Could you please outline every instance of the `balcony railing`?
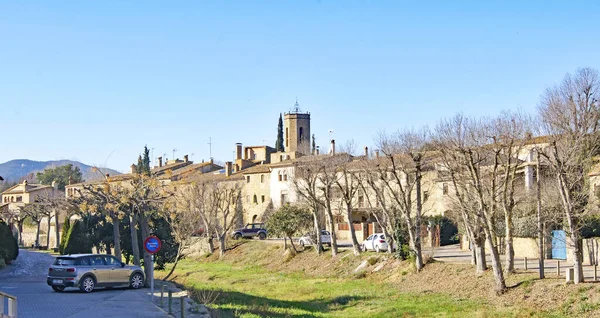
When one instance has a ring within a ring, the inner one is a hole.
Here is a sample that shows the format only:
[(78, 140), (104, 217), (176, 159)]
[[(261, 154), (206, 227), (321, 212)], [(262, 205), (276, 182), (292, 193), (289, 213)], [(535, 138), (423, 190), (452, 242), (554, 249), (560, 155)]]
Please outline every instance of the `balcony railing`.
[(0, 318), (12, 318), (17, 317), (17, 297), (1, 292), (0, 293)]

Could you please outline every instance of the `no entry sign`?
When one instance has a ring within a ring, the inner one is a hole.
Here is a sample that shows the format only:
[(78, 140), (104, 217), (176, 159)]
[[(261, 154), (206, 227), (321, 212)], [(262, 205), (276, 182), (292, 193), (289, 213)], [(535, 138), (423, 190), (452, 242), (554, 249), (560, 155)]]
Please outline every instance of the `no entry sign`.
[(160, 249), (162, 245), (161, 241), (158, 237), (154, 236), (150, 236), (145, 239), (144, 244), (144, 248), (148, 253), (153, 254), (157, 253)]

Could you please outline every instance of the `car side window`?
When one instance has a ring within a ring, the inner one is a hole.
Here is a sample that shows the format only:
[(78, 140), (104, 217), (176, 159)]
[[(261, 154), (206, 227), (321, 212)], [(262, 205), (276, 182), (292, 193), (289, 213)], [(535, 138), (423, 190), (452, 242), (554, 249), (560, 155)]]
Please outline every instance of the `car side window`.
[(105, 257), (106, 263), (107, 265), (114, 266), (119, 265), (119, 267), (121, 263), (114, 257), (112, 256), (107, 256)]
[(89, 259), (84, 257), (85, 258), (80, 258), (78, 261), (79, 264), (77, 265), (88, 266), (90, 265)]
[(374, 235), (372, 235), (368, 237), (367, 240), (368, 241), (372, 240), (373, 236)]
[(90, 264), (96, 266), (105, 265), (105, 264), (104, 260), (102, 256), (92, 256), (90, 259)]

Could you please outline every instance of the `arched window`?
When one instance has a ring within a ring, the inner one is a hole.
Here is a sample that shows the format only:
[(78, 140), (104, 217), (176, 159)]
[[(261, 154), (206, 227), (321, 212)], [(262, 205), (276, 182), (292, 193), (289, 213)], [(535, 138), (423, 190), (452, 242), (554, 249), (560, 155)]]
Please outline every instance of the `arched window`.
[(300, 127), (299, 130), (299, 141), (303, 141), (303, 127)]
[(257, 217), (257, 215), (253, 215), (252, 219), (252, 223), (256, 223)]
[(256, 204), (258, 203), (257, 196), (258, 195), (253, 195), (253, 203)]

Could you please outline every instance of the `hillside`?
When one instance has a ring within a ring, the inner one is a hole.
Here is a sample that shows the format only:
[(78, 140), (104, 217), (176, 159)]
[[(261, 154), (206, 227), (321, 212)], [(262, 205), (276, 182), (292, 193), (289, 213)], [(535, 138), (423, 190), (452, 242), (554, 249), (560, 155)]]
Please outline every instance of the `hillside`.
[[(48, 161), (36, 161), (24, 159), (16, 159), (0, 164), (0, 174), (7, 182), (20, 181), (20, 179), (33, 173), (40, 172), (47, 168), (52, 168), (69, 164), (73, 164), (75, 166), (80, 168), (84, 180), (91, 181), (100, 178), (100, 174), (92, 169), (93, 167), (77, 161), (66, 160)], [(100, 168), (103, 174), (107, 173), (113, 175), (121, 174), (118, 171), (106, 168)]]
[[(224, 317), (446, 317), (600, 317), (600, 299), (597, 283), (565, 284), (562, 278), (547, 272), (548, 279), (538, 280), (535, 272), (518, 271), (507, 276), (508, 291), (502, 295), (496, 295), (491, 288), (494, 281), (490, 270), (480, 277), (475, 275), (472, 265), (435, 262), (429, 263), (421, 273), (415, 273), (412, 262), (399, 261), (384, 254), (364, 253), (357, 257), (347, 250), (343, 250), (336, 258), (328, 253), (318, 257), (312, 249), (293, 255), (283, 253), (281, 243), (271, 244), (267, 241), (245, 240), (236, 244), (221, 259), (217, 254), (182, 260), (170, 279), (183, 286), (196, 300), (201, 301), (212, 294), (214, 302), (209, 306), (215, 316)], [(156, 278), (163, 278), (170, 268), (168, 264), (165, 271), (157, 271)], [(361, 264), (367, 265), (359, 270)]]

